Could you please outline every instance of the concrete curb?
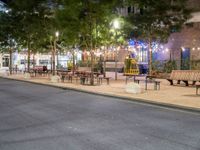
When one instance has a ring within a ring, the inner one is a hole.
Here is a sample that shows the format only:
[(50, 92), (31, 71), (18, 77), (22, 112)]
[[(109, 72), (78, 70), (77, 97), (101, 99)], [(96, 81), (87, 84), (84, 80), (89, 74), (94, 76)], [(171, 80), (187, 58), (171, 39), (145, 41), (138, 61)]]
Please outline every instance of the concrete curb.
[(187, 111), (198, 113), (200, 113), (200, 109), (191, 107), (184, 106), (172, 104), (167, 103), (157, 102), (149, 100), (137, 98), (133, 98), (124, 96), (120, 96), (116, 95), (103, 93), (90, 91), (81, 89), (74, 88), (70, 87), (66, 87), (55, 85), (43, 83), (35, 82), (28, 80), (17, 79), (4, 77), (0, 76), (0, 78), (4, 78), (5, 79), (18, 81), (23, 82), (35, 84), (39, 85), (48, 86), (56, 88), (59, 88), (65, 90), (71, 90), (79, 92), (91, 94), (96, 95), (108, 97), (115, 98), (122, 100), (124, 100), (137, 103), (143, 104), (147, 104), (155, 106), (157, 106), (165, 108), (178, 109), (178, 110)]

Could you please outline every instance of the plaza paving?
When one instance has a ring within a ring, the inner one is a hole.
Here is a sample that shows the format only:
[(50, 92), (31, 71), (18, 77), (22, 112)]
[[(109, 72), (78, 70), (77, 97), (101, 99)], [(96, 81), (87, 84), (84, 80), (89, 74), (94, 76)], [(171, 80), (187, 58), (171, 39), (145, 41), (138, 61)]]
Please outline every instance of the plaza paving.
[[(110, 85), (107, 85), (105, 81), (104, 81), (102, 85), (98, 86), (92, 86), (82, 85), (78, 82), (73, 81), (73, 83), (66, 82), (52, 83), (48, 77), (44, 77), (40, 76), (36, 77), (32, 77), (31, 79), (24, 79), (24, 78), (23, 74), (14, 75), (10, 76), (6, 76), (1, 74), (1, 76), (3, 76), (6, 78), (21, 80), (31, 82), (49, 85), (54, 86), (79, 90), (88, 92), (95, 93), (112, 96), (127, 98), (131, 100), (143, 101), (157, 104), (166, 105), (191, 109), (200, 110), (200, 95), (196, 95), (196, 90), (194, 86), (185, 87), (185, 85), (184, 84), (172, 86), (170, 86), (168, 81), (164, 79), (156, 79), (161, 81), (161, 85), (160, 90), (154, 90), (154, 88), (153, 84), (148, 84), (148, 90), (144, 90), (144, 83), (139, 83), (142, 88), (142, 93), (138, 94), (131, 94), (126, 92), (125, 89), (126, 88), (125, 79), (122, 75), (119, 74), (118, 79), (116, 82), (113, 78), (114, 75), (110, 73), (106, 73), (108, 74), (106, 75), (111, 77)], [(133, 80), (129, 80), (128, 83), (133, 82)]]

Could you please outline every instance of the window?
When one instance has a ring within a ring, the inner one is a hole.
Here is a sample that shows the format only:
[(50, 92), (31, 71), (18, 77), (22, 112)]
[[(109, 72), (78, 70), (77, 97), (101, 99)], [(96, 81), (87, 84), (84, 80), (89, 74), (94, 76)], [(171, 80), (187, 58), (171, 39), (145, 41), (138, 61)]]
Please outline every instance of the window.
[(147, 49), (141, 48), (140, 47), (139, 52), (138, 58), (139, 62), (143, 62), (144, 63), (148, 62), (148, 54)]
[(3, 65), (2, 63), (3, 67), (9, 67), (9, 57), (8, 56), (4, 56), (2, 60), (3, 60)]
[[(29, 62), (27, 60), (23, 59), (21, 59), (20, 62), (20, 64), (27, 64)], [(33, 60), (30, 60), (30, 64), (33, 65)]]
[(39, 64), (42, 65), (46, 65), (50, 64), (50, 60), (45, 60), (47, 59), (43, 60), (39, 60)]

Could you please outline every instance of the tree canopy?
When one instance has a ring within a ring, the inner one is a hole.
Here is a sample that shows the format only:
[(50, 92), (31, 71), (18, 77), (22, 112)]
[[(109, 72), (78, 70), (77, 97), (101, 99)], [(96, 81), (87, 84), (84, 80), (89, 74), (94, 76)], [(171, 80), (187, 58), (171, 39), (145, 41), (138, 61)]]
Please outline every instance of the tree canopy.
[[(12, 0), (7, 2), (7, 13), (1, 13), (0, 20), (0, 38), (1, 44), (9, 45), (8, 41), (13, 39), (28, 50), (29, 57), (31, 51), (35, 53), (38, 52), (47, 52), (56, 51), (55, 46), (55, 40), (57, 40), (54, 32), (59, 31), (59, 41), (70, 47), (78, 47), (90, 51), (92, 59), (95, 50), (103, 45), (112, 45), (122, 43), (129, 38), (136, 38), (145, 40), (149, 42), (150, 60), (149, 64), (151, 64), (151, 42), (155, 40), (161, 42), (166, 41), (169, 35), (173, 32), (179, 31), (183, 24), (189, 16), (189, 10), (185, 8), (187, 0), (110, 0), (44, 0)], [(129, 13), (126, 17), (119, 13), (119, 8), (124, 8), (130, 6), (136, 7), (138, 11)], [(119, 20), (123, 20), (123, 26), (119, 29), (113, 30), (112, 23), (115, 18), (119, 18)]]

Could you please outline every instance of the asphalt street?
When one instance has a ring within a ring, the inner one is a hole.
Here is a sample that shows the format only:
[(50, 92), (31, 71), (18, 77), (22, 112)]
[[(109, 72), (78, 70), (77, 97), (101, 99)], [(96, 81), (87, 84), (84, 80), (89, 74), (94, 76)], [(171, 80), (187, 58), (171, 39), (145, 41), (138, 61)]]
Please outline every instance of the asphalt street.
[(126, 101), (118, 99), (73, 91), (22, 82), (14, 81), (0, 78), (0, 150), (200, 150), (200, 114), (192, 112), (183, 111), (134, 102)]

